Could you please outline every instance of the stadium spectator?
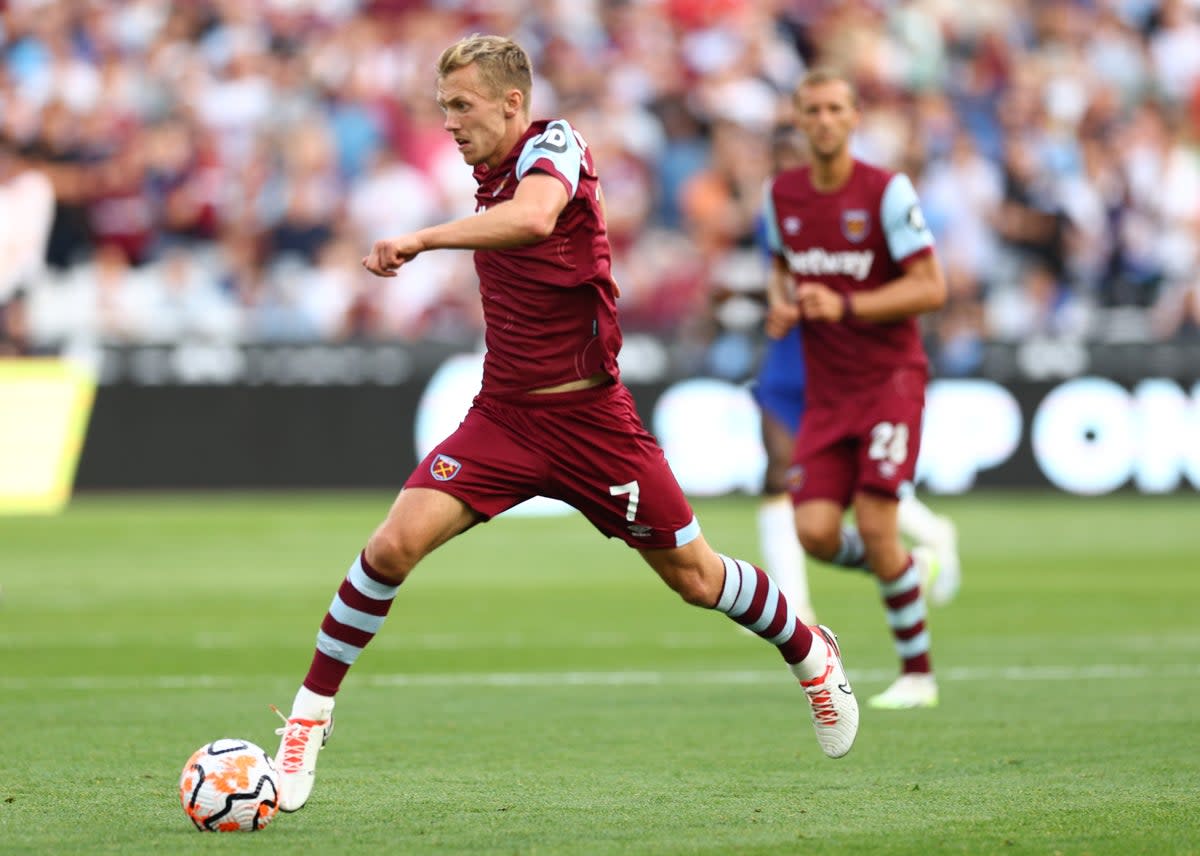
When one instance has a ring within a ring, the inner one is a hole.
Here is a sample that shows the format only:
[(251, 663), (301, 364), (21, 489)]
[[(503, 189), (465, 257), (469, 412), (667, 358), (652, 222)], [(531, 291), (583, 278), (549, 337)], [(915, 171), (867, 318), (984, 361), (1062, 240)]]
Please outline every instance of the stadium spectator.
[(479, 214), (376, 242), (362, 263), (374, 274), (390, 279), (411, 260), (435, 249), (471, 249), (480, 274), (487, 346), (481, 390), (460, 426), (421, 461), (342, 583), (321, 625), (314, 657), (279, 735), (280, 808), (291, 812), (304, 805), (312, 789), (317, 756), (331, 730), (335, 694), (359, 654), (379, 630), (400, 586), (420, 560), (450, 539), (535, 495), (561, 498), (577, 508), (605, 535), (623, 539), (688, 603), (722, 612), (778, 649), (807, 694), (819, 743), (827, 755), (838, 758), (850, 750), (857, 729), (858, 709), (831, 632), (802, 624), (768, 576), (750, 564), (720, 555), (709, 546), (655, 439), (643, 426), (616, 364), (622, 340), (604, 221), (605, 202), (590, 152), (567, 120), (531, 120), (532, 67), (525, 51), (511, 39), (473, 35), (448, 47), (438, 64), (437, 99), (446, 115), (445, 126), (478, 182)]
[[(348, 202), (371, 191), (377, 154), (436, 190), (400, 206), (441, 220), (471, 211), (473, 193), (429, 103), (416, 95), (438, 45), (485, 25), (521, 34), (541, 68), (538, 112), (569, 108), (613, 183), (614, 264), (631, 286), (621, 303), (629, 328), (667, 335), (676, 328), (679, 355), (716, 345), (736, 360), (691, 359), (732, 375), (748, 370), (744, 338), (733, 349), (711, 310), (713, 292), (728, 290), (727, 259), (688, 265), (711, 235), (685, 220), (686, 198), (721, 156), (722, 136), (762, 137), (789, 115), (788, 96), (805, 68), (816, 63), (844, 68), (863, 94), (863, 126), (854, 153), (913, 176), (948, 264), (972, 272), (979, 285), (959, 320), (989, 316), (984, 305), (1023, 291), (1026, 271), (1003, 260), (1033, 260), (1050, 271), (1068, 300), (1103, 310), (1086, 314), (1085, 337), (1172, 335), (1173, 326), (1149, 323), (1160, 289), (1185, 277), (1196, 243), (1191, 152), (1200, 115), (1199, 8), (1188, 0), (1157, 3), (856, 2), (540, 3), (521, 9), (422, 0), (283, 4), (220, 2), (53, 3), (13, 0), (0, 13), (0, 134), (50, 178), (56, 201), (44, 272), (27, 284), (32, 307), (60, 272), (85, 264), (101, 245), (119, 242), (135, 267), (150, 267), (170, 247), (183, 246), (214, 279), (222, 274), (209, 263), (228, 223), (253, 231), (270, 268), (275, 256), (295, 252), (310, 270), (349, 212)], [(472, 344), (480, 333), (476, 314), (445, 313), (438, 334)], [(421, 291), (458, 295), (463, 287), (459, 269), (423, 273)], [(384, 324), (379, 335), (423, 335), (423, 324)], [(965, 326), (932, 324), (924, 330), (937, 360), (943, 331)], [(360, 211), (351, 227), (359, 243), (372, 233)], [(33, 335), (45, 349), (57, 346), (34, 323)], [(324, 338), (339, 326), (328, 317), (316, 325)], [(645, 266), (677, 276), (640, 276)], [(992, 185), (1002, 169), (1001, 199)]]

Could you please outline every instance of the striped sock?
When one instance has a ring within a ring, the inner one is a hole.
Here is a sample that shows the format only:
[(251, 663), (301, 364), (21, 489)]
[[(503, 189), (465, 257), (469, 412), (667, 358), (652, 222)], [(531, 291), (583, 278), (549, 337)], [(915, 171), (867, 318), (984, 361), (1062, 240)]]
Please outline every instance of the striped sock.
[(910, 557), (906, 570), (897, 579), (879, 583), (884, 602), (887, 620), (892, 632), (896, 650), (902, 662), (902, 672), (907, 673), (931, 673), (930, 653), (930, 635), (926, 625), (926, 605), (920, 586), (919, 574)]
[(381, 627), (399, 588), (385, 581), (367, 562), (364, 551), (356, 559), (334, 597), (317, 635), (316, 650), (303, 686), (320, 695), (332, 697), (336, 694), (348, 670)]
[(866, 562), (865, 545), (861, 536), (856, 527), (845, 525), (841, 529), (841, 537), (838, 550), (830, 561), (835, 565), (846, 569), (870, 572)]
[(722, 592), (714, 608), (777, 647), (787, 664), (796, 664), (805, 658), (812, 646), (813, 636), (808, 627), (798, 620), (779, 588), (764, 571), (746, 562), (721, 555), (725, 568), (725, 577)]

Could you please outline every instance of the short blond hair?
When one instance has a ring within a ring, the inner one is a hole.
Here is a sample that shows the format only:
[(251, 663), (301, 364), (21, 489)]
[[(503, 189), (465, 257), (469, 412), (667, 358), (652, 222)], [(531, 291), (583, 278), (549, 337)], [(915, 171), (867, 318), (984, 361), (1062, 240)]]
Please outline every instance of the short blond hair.
[(513, 40), (502, 36), (474, 34), (453, 44), (442, 53), (437, 65), (439, 79), (457, 70), (473, 64), (477, 66), (481, 80), (494, 96), (499, 97), (511, 89), (517, 89), (522, 93), (525, 112), (528, 113), (532, 83), (532, 67), (530, 59), (525, 50)]
[(828, 66), (821, 66), (812, 69), (806, 73), (797, 86), (794, 95), (794, 100), (799, 101), (802, 91), (808, 88), (834, 82), (839, 82), (845, 85), (849, 94), (851, 106), (857, 109), (859, 105), (857, 88), (849, 77)]

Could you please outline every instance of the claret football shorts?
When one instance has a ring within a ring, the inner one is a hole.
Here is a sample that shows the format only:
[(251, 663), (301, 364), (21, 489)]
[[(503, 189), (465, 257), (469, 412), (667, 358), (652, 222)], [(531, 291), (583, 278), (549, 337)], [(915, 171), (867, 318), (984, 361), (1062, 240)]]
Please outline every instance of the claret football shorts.
[(796, 442), (788, 478), (788, 489), (794, 504), (813, 499), (830, 499), (847, 508), (856, 493), (861, 491), (899, 498), (901, 485), (914, 479), (920, 444), (924, 401), (925, 373), (919, 370), (903, 369), (897, 371), (884, 383), (836, 401), (809, 401)]
[(480, 394), (458, 429), (428, 454), (408, 479), (404, 487), (433, 488), (453, 495), (488, 519), (537, 494), (562, 500), (580, 511), (597, 529), (638, 549), (682, 546), (700, 535), (696, 519), (655, 438), (645, 429), (627, 387), (614, 382), (603, 387), (507, 402)]

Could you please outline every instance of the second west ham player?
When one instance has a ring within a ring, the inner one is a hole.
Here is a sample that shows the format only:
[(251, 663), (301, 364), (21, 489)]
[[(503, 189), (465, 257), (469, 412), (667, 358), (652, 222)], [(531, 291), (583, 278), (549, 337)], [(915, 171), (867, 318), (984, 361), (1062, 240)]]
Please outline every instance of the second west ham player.
[(438, 63), (437, 96), (449, 132), (478, 182), (476, 215), (377, 242), (362, 263), (374, 274), (389, 277), (423, 251), (452, 248), (474, 249), (485, 320), (486, 353), (482, 386), (462, 424), (417, 466), (384, 519), (350, 568), (320, 626), (314, 656), (286, 720), (278, 753), (281, 809), (293, 811), (305, 804), (311, 790), (318, 752), (332, 728), (333, 699), (349, 669), (380, 628), (402, 582), (422, 558), (453, 537), (535, 495), (558, 498), (576, 507), (603, 534), (625, 540), (688, 603), (718, 610), (775, 646), (805, 690), (818, 740), (825, 754), (839, 758), (852, 748), (859, 713), (831, 631), (801, 623), (773, 581), (754, 565), (716, 553), (706, 540), (654, 437), (645, 429), (619, 376), (617, 357), (621, 342), (601, 192), (591, 153), (567, 120), (531, 121), (528, 108), (533, 73), (526, 52), (508, 38), (475, 35), (447, 48)]
[[(913, 479), (918, 455), (928, 366), (916, 318), (943, 305), (947, 287), (911, 180), (853, 158), (849, 142), (860, 117), (853, 85), (831, 71), (815, 70), (802, 79), (795, 96), (796, 122), (809, 144), (810, 164), (780, 173), (768, 188), (765, 217), (776, 273), (772, 278), (767, 332), (779, 337), (798, 322), (801, 328), (806, 372), (806, 403), (789, 476), (798, 534), (806, 553), (828, 562), (869, 568), (876, 576), (901, 666), (901, 677), (868, 703), (881, 708), (929, 707), (937, 704), (938, 692), (932, 669), (925, 603), (918, 569), (900, 537), (897, 510), (901, 486)], [(858, 532), (842, 527), (843, 514), (852, 505)]]

